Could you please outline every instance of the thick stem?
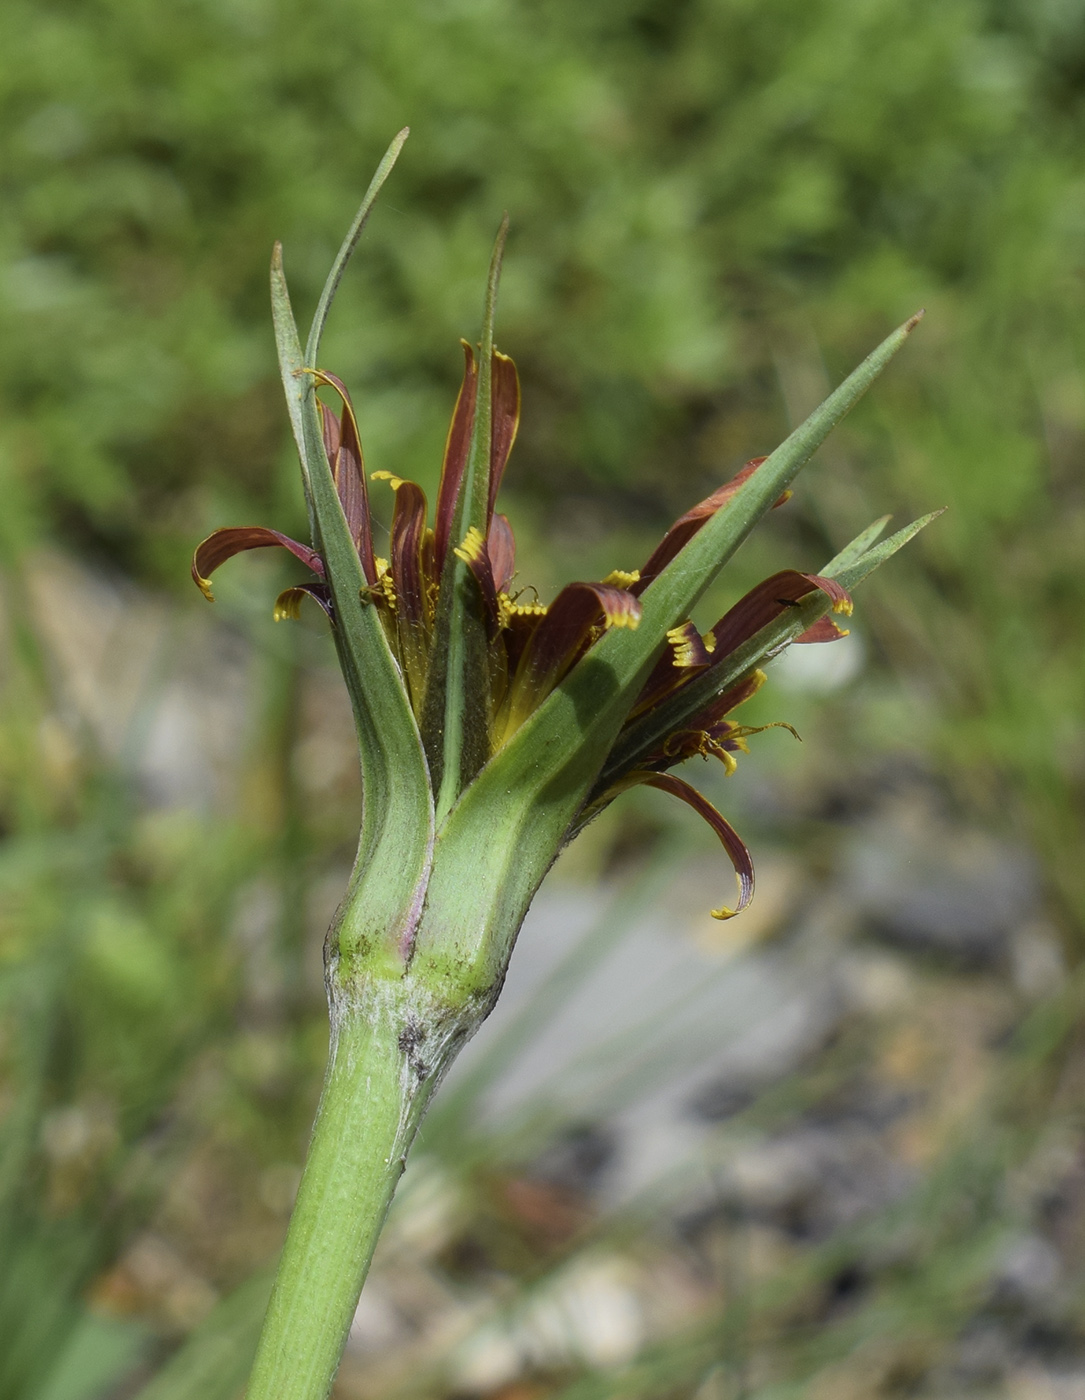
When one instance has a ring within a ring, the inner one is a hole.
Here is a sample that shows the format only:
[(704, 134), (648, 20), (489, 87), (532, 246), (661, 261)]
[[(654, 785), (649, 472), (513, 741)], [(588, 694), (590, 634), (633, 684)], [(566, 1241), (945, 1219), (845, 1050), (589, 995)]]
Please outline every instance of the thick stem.
[(329, 1062), (309, 1152), (247, 1393), (247, 1400), (324, 1400), (330, 1391), (372, 1254), (415, 1132), (440, 1073), (443, 1046), (424, 1044), (428, 1017), (419, 1017), (407, 980), (371, 982), (361, 997), (335, 1005)]

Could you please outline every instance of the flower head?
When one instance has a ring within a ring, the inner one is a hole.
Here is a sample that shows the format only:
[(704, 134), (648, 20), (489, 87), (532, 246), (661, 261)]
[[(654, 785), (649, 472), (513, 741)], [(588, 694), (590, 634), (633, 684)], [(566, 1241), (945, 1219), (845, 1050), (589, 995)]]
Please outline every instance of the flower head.
[(514, 530), (495, 505), (520, 421), (520, 386), (514, 363), (494, 347), (493, 328), (506, 220), (491, 259), (480, 343), (464, 347), (463, 381), (451, 420), (434, 509), (418, 484), (381, 470), (372, 476), (394, 493), (388, 560), (376, 556), (359, 424), (346, 385), (319, 365), (320, 338), (335, 289), (406, 132), (385, 157), (329, 277), (304, 352), (293, 319), (278, 249), (272, 265), (272, 300), (284, 387), (299, 452), (313, 535), (309, 545), (263, 527), (217, 530), (194, 551), (193, 578), (209, 599), (212, 572), (234, 554), (254, 548), (283, 547), (308, 568), (312, 577), (279, 595), (275, 617), (292, 618), (307, 595), (327, 612), (354, 708), (363, 768), (363, 823), (352, 893), (341, 912), (336, 952), (384, 950), (395, 962), (427, 967), (447, 994), (493, 996), (526, 906), (561, 846), (623, 791), (640, 783), (682, 799), (710, 823), (732, 862), (740, 887), (735, 907), (712, 911), (723, 919), (747, 906), (753, 894), (753, 864), (743, 843), (719, 811), (671, 769), (692, 756), (716, 757), (730, 774), (755, 729), (732, 715), (764, 683), (763, 662), (791, 643), (830, 642), (844, 635), (833, 617), (851, 613), (850, 589), (924, 525), (930, 516), (879, 544), (883, 518), (815, 575), (786, 569), (749, 590), (703, 635), (689, 618), (695, 603), (762, 514), (785, 501), (794, 475), (903, 343), (918, 317), (896, 330), (769, 458), (757, 457), (675, 521), (641, 568), (568, 584), (546, 605), (527, 593), (517, 576)]
[[(464, 341), (465, 375), (450, 425), (432, 522), (425, 493), (416, 483), (380, 470), (370, 475), (394, 493), (388, 560), (375, 555), (366, 474), (355, 409), (343, 381), (325, 370), (305, 368), (313, 384), (334, 390), (339, 408), (318, 402), (325, 457), (364, 578), (363, 599), (378, 615), (421, 733), (431, 771), (442, 764), (441, 729), (427, 722), (441, 678), (440, 625), (443, 590), (459, 586), (451, 560), (461, 561), (470, 577), (470, 613), (486, 637), (475, 676), (484, 763), (508, 741), (610, 628), (637, 628), (642, 614), (639, 597), (715, 513), (725, 506), (768, 459), (759, 456), (674, 522), (640, 570), (614, 572), (598, 582), (571, 582), (547, 605), (518, 585), (514, 531), (507, 517), (494, 509), (520, 420), (520, 386), (513, 360), (493, 349), (490, 361), (491, 404), (483, 519), (457, 538), (455, 525), (478, 405), (479, 369), (475, 350)], [(835, 615), (851, 613), (851, 595), (836, 579), (788, 570), (775, 574), (744, 595), (703, 636), (689, 619), (668, 630), (664, 647), (619, 730), (610, 760), (584, 805), (577, 829), (623, 791), (642, 782), (680, 797), (711, 824), (732, 860), (741, 887), (737, 906), (713, 911), (715, 917), (727, 918), (749, 904), (755, 885), (748, 849), (719, 812), (688, 784), (667, 771), (694, 755), (719, 758), (730, 775), (750, 735), (760, 732), (729, 717), (764, 684), (765, 673), (757, 667), (717, 691), (711, 685), (743, 645), (811, 594), (823, 593)], [(335, 626), (335, 608), (320, 551), (265, 527), (218, 529), (195, 549), (192, 577), (209, 599), (213, 571), (234, 554), (266, 546), (286, 549), (310, 569), (313, 578), (281, 592), (275, 605), (275, 619), (296, 618), (307, 595), (321, 605)], [(793, 638), (798, 643), (833, 641), (847, 634), (827, 615)], [(697, 702), (686, 705), (697, 681)]]

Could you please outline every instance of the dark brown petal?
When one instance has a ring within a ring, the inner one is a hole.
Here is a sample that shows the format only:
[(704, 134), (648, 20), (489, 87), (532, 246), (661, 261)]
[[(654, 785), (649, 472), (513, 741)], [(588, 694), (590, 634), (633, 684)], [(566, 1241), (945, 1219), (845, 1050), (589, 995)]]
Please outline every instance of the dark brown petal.
[(521, 404), (520, 387), (516, 367), (511, 358), (495, 351), (492, 358), (492, 415), (489, 494), (488, 514), (492, 517), (498, 492), (508, 459), (517, 434)]
[(711, 664), (713, 654), (693, 623), (687, 622), (667, 633), (668, 646), (656, 664), (630, 713), (630, 718), (650, 708), (682, 685), (690, 675), (699, 673)]
[(487, 546), (495, 587), (499, 593), (507, 591), (515, 573), (515, 540), (511, 526), (506, 516), (502, 514), (495, 514), (492, 518), (487, 538)]
[(499, 630), (499, 606), (494, 576), (487, 543), (476, 528), (471, 527), (462, 543), (454, 552), (468, 565), (479, 586), (482, 597), (489, 634), (493, 639)]
[(636, 627), (640, 619), (641, 607), (629, 591), (594, 583), (576, 582), (564, 587), (530, 635), (517, 666), (509, 692), (506, 735), (515, 730), (561, 680), (591, 641), (593, 629), (602, 626)]
[(749, 905), (754, 895), (755, 880), (753, 863), (745, 844), (726, 820), (699, 792), (686, 782), (669, 774), (654, 774), (642, 779), (644, 783), (676, 796), (700, 815), (714, 830), (728, 854), (739, 883), (739, 901), (734, 909), (724, 907), (711, 911), (713, 918), (726, 919), (739, 913)]
[(276, 601), (273, 616), (275, 621), (296, 620), (300, 617), (300, 606), (305, 596), (311, 597), (324, 611), (330, 619), (334, 619), (334, 609), (329, 585), (325, 583), (315, 583), (297, 585), (280, 593)]
[[(362, 449), (353, 407), (347, 390), (341, 378), (322, 370), (311, 370), (315, 383), (328, 385), (340, 396), (343, 406), (337, 433), (329, 425), (330, 412), (323, 406), (321, 414), (323, 437), (338, 495), (351, 536), (359, 555), (367, 582), (372, 586), (377, 578), (372, 545), (370, 515)], [(336, 447), (334, 454), (329, 450), (330, 445)]]
[(192, 576), (197, 585), (208, 599), (214, 601), (209, 577), (221, 564), (238, 553), (258, 548), (273, 547), (285, 548), (320, 577), (324, 577), (324, 564), (317, 551), (278, 532), (264, 527), (227, 527), (215, 531), (198, 546), (194, 553), (192, 564)]
[(724, 717), (746, 701), (761, 688), (766, 678), (765, 673), (759, 669), (752, 672), (720, 695), (701, 711), (687, 719), (677, 733), (671, 735), (656, 749), (638, 760), (638, 766), (662, 772), (695, 753), (716, 752), (705, 744), (708, 739), (727, 748), (725, 738), (733, 727)]
[[(748, 461), (735, 476), (676, 520), (640, 572), (640, 579), (630, 587), (638, 597), (712, 516), (734, 496), (756, 470), (768, 458), (758, 457)], [(776, 507), (782, 504), (790, 497), (787, 491), (776, 501)]]
[(848, 630), (839, 628), (830, 615), (820, 619), (795, 639), (795, 644), (805, 644), (830, 642), (841, 639), (848, 635)]
[(715, 728), (724, 717), (752, 697), (765, 684), (766, 676), (764, 671), (757, 669), (752, 672), (720, 695), (703, 711), (690, 719), (689, 724), (691, 728), (708, 731), (712, 737), (718, 737), (714, 732)]
[(787, 569), (770, 577), (751, 590), (724, 615), (712, 629), (716, 639), (713, 665), (717, 664), (784, 612), (787, 608), (797, 606), (801, 599), (820, 588), (832, 601), (834, 612), (851, 612), (851, 600), (845, 589), (836, 581)]
[(426, 527), (427, 504), (425, 494), (419, 486), (409, 481), (402, 481), (395, 488), (395, 502), (390, 537), (391, 571), (400, 615), (415, 623), (422, 623), (426, 617), (426, 600), (422, 553)]
[(428, 667), (429, 643), (429, 605), (427, 595), (428, 581), (425, 569), (425, 558), (427, 502), (423, 490), (411, 481), (399, 481), (395, 488), (395, 501), (390, 540), (390, 568), (396, 600), (395, 623), (399, 657), (407, 678), (413, 703), (419, 708), (422, 704)]
[(318, 400), (318, 406), (320, 414), (323, 440), (327, 459), (334, 472), (334, 466), (340, 443), (340, 424), (339, 419), (328, 406)]
[(464, 376), (447, 437), (436, 506), (435, 529), (435, 561), (438, 578), (443, 568), (455, 515), (457, 499), (467, 460), (475, 414), (477, 386), (477, 368), (473, 348), (463, 340), (465, 361)]

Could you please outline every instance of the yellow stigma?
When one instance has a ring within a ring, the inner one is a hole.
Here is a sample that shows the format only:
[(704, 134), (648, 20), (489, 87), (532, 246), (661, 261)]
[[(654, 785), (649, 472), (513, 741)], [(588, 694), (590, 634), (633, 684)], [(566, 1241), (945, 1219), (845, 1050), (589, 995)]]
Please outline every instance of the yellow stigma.
[(276, 600), (273, 612), (273, 621), (278, 622), (286, 620), (299, 620), (301, 604), (304, 594), (300, 589), (293, 588), (282, 591)]
[(521, 604), (506, 593), (498, 593), (499, 622), (502, 627), (507, 627), (513, 617), (542, 617), (546, 615), (547, 610), (546, 606), (540, 603)]
[(387, 481), (393, 491), (398, 490), (404, 483), (404, 479), (397, 476), (390, 472), (383, 470), (371, 472), (371, 480), (376, 481)]

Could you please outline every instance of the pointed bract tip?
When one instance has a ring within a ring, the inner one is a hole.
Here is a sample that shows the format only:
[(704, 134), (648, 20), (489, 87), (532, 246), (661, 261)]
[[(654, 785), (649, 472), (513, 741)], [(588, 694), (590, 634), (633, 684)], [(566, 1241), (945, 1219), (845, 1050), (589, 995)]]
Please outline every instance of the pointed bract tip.
[(911, 316), (904, 326), (904, 330), (906, 334), (910, 334), (923, 318), (925, 315), (925, 308), (921, 308)]
[(271, 266), (273, 271), (281, 271), (283, 263), (282, 256), (283, 251), (281, 240), (275, 240), (273, 247)]
[(509, 214), (505, 211), (498, 229), (494, 246), (492, 261), (495, 266), (500, 266), (509, 229)]

